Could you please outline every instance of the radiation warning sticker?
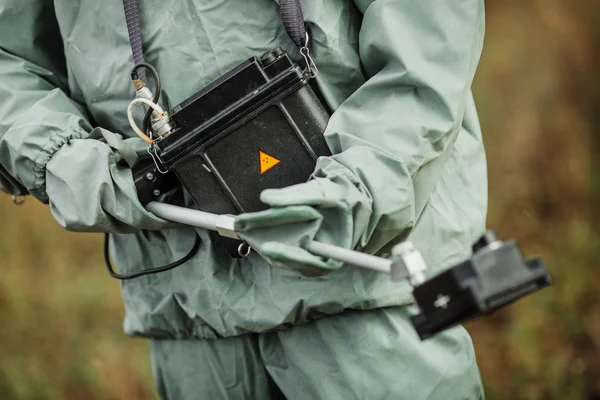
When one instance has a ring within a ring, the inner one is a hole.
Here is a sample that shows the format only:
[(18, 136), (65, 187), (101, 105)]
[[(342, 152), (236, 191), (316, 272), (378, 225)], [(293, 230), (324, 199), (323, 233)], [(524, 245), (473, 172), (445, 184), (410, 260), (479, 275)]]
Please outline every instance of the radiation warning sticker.
[(261, 176), (263, 174), (281, 162), (280, 160), (262, 151), (259, 151), (260, 167), (260, 172)]

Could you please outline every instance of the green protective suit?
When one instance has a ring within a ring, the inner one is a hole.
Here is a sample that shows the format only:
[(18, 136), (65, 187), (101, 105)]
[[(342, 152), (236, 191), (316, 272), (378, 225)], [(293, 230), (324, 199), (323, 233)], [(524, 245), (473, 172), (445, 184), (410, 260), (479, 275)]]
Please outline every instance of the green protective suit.
[[(152, 359), (162, 393), (171, 398), (269, 398), (268, 391), (290, 398), (385, 398), (434, 399), (479, 398), (481, 390), (472, 344), (461, 326), (421, 343), (409, 324), (410, 286), (391, 282), (388, 276), (317, 258), (302, 250), (312, 238), (383, 255), (396, 242), (409, 238), (423, 254), (431, 275), (470, 255), (470, 244), (484, 231), (487, 202), (485, 154), (471, 89), (483, 42), (484, 0), (435, 1), (431, 0), (302, 0), (312, 54), (319, 69), (316, 85), (333, 113), (325, 136), (334, 156), (320, 159), (311, 183), (263, 193), (263, 201), (276, 208), (238, 217), (236, 227), (259, 252), (244, 260), (230, 259), (213, 232), (196, 229), (203, 243), (192, 260), (173, 271), (123, 282), (122, 291), (126, 309), (124, 328), (128, 335), (152, 338)], [(174, 226), (147, 212), (139, 202), (127, 162), (146, 149), (127, 124), (126, 109), (135, 93), (130, 81), (132, 59), (121, 0), (0, 0), (0, 183), (9, 189), (22, 185), (39, 200), (48, 204), (55, 219), (69, 231), (112, 232), (112, 258), (122, 274), (162, 265), (183, 257), (194, 244), (194, 229)], [(139, 0), (146, 59), (159, 69), (163, 83), (161, 106), (171, 108), (243, 60), (280, 46), (302, 63), (300, 53), (284, 30), (276, 0)]]

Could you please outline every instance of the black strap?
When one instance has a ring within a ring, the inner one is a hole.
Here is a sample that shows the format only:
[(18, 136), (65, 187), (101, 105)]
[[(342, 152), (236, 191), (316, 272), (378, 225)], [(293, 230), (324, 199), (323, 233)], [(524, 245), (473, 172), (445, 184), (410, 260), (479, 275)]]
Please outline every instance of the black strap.
[[(300, 0), (280, 0), (280, 14), (286, 31), (294, 43), (300, 48), (307, 47), (307, 36)], [(138, 10), (137, 0), (123, 0), (124, 9), (131, 47), (132, 49), (134, 64), (144, 63), (144, 59), (140, 27), (139, 8)], [(138, 76), (142, 81), (146, 82), (145, 70), (140, 70)]]
[[(140, 25), (139, 8), (138, 10), (137, 0), (123, 0), (124, 9), (129, 37), (133, 55), (134, 65), (136, 65), (144, 62), (144, 58), (143, 51)], [(146, 72), (144, 69), (140, 69), (137, 76), (144, 82), (146, 82)]]
[(307, 45), (306, 38), (307, 40), (306, 30), (301, 5), (299, 0), (280, 0), (280, 13), (285, 29), (290, 37), (299, 48), (303, 48)]

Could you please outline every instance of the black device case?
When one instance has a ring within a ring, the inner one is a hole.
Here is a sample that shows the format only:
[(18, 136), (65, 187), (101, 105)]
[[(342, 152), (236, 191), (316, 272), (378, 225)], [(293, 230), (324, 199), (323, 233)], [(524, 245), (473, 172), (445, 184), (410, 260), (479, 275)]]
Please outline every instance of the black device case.
[[(308, 181), (318, 157), (331, 154), (323, 136), (328, 119), (328, 113), (308, 84), (309, 76), (291, 60), (286, 52), (278, 47), (259, 58), (253, 56), (171, 110), (171, 117), (177, 129), (158, 143), (163, 167), (174, 172), (199, 209), (216, 214), (235, 214), (258, 211), (268, 208), (258, 198), (264, 189), (280, 188)], [(237, 256), (240, 241), (222, 238), (231, 256)], [(155, 171), (151, 165), (136, 173), (136, 183), (144, 183), (144, 175), (149, 171)], [(153, 194), (146, 189), (140, 196), (152, 201)], [(158, 177), (157, 185), (166, 177)]]

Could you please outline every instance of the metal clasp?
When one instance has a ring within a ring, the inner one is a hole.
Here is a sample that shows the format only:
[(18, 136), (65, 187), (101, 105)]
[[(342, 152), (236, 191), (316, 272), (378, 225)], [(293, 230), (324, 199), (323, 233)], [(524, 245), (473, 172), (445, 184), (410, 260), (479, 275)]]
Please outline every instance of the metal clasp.
[(246, 242), (242, 242), (238, 247), (238, 255), (242, 258), (246, 258), (250, 256), (252, 252), (252, 247)]
[(18, 206), (24, 204), (25, 200), (25, 196), (21, 196), (13, 195), (12, 198), (13, 205), (14, 204)]
[(152, 158), (155, 165), (159, 173), (163, 174), (167, 174), (169, 170), (165, 171), (164, 171), (160, 168), (163, 163), (158, 154), (155, 147), (154, 143), (151, 145), (149, 145), (147, 151)]
[(304, 46), (300, 48), (300, 52), (303, 57), (304, 57), (307, 67), (307, 69), (310, 73), (310, 78), (315, 78), (318, 74), (318, 68), (316, 64), (312, 58), (310, 54), (310, 50), (308, 46), (309, 40), (309, 36), (307, 31), (306, 36), (306, 40)]

